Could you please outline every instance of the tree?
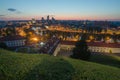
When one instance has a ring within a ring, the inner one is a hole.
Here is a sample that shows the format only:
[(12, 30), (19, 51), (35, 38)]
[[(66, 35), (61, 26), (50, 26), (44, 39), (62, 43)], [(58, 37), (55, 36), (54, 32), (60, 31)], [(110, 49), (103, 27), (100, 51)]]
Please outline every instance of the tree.
[(109, 53), (112, 53), (112, 50), (110, 48)]
[(70, 56), (73, 58), (85, 60), (89, 60), (91, 53), (88, 48), (87, 44), (85, 40), (81, 40), (77, 42), (76, 43), (75, 48), (73, 48), (73, 55)]
[(0, 48), (7, 49), (8, 48), (6, 44), (4, 42), (0, 42)]

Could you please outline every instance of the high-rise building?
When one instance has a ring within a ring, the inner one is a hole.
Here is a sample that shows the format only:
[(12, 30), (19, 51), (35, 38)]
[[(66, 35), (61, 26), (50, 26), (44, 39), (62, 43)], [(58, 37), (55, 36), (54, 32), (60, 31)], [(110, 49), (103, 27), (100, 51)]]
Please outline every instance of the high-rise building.
[(56, 21), (54, 17), (52, 17), (51, 21), (52, 19), (52, 23), (55, 23)]
[(56, 18), (52, 17), (52, 21), (55, 21), (55, 19)]
[(42, 22), (45, 22), (45, 20), (43, 16), (41, 19)]
[(49, 14), (47, 17), (47, 21), (49, 21)]

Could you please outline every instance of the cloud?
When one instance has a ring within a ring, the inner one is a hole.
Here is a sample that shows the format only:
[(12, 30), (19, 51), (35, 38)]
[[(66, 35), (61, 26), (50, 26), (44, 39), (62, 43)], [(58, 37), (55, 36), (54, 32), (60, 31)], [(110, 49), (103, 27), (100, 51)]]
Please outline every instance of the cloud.
[(4, 15), (0, 15), (0, 17), (2, 16), (6, 16)]
[(8, 8), (8, 11), (14, 12), (18, 11), (16, 9), (12, 8)]
[(11, 12), (15, 12), (13, 13), (18, 14), (22, 13), (22, 12), (14, 8), (8, 8), (7, 10)]

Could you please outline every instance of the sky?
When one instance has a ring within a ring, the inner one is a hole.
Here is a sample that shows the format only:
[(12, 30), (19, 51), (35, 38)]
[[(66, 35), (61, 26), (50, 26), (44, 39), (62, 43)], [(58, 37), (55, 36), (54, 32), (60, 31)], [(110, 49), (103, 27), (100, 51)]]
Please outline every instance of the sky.
[(45, 17), (48, 15), (55, 17), (55, 19), (62, 20), (116, 20), (120, 21), (120, 0), (0, 0), (0, 20), (28, 20), (32, 18), (39, 19), (41, 19), (41, 17)]

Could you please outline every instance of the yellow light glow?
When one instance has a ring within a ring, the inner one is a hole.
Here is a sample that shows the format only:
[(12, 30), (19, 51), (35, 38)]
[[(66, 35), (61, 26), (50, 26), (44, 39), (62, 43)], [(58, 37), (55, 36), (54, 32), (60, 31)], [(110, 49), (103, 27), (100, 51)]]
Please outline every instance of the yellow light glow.
[(21, 30), (19, 34), (19, 35), (24, 36), (26, 36), (26, 33), (25, 32)]
[(93, 36), (89, 36), (89, 39), (92, 40), (95, 38)]
[(39, 40), (35, 37), (36, 38), (32, 38), (32, 40), (37, 41)]
[(110, 38), (111, 37), (106, 37), (106, 40), (109, 40)]

